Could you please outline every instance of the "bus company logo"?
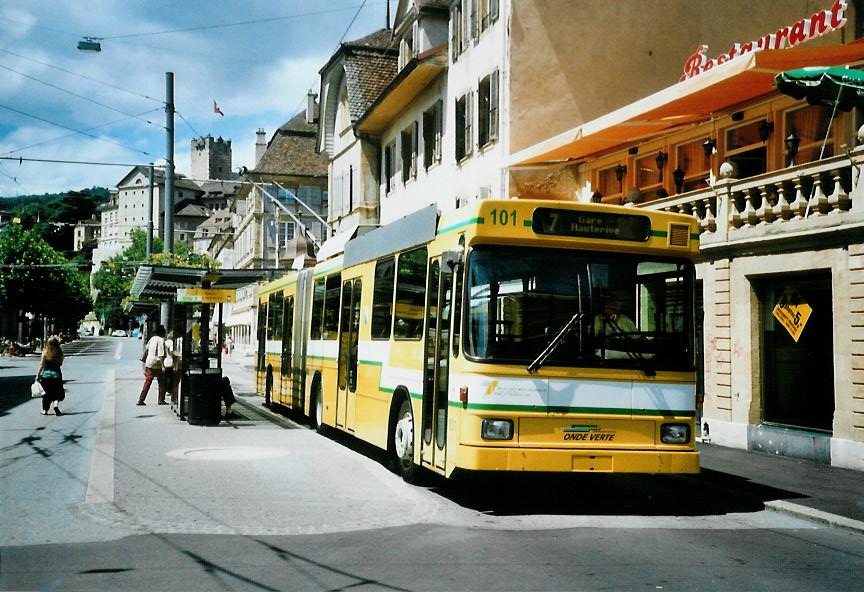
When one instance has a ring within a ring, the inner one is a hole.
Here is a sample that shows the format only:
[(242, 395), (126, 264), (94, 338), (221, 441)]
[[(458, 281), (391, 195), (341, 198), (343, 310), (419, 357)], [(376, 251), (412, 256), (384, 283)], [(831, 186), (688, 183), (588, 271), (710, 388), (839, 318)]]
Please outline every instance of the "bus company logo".
[(563, 440), (568, 441), (614, 441), (616, 434), (614, 431), (602, 430), (599, 425), (587, 424), (573, 424), (572, 426), (563, 430), (564, 434)]

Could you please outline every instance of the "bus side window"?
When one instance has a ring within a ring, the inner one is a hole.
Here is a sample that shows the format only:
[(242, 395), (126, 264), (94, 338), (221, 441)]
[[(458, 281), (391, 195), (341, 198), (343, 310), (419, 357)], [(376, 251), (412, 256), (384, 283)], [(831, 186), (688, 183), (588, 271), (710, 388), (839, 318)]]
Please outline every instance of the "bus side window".
[(372, 339), (390, 339), (393, 314), (394, 280), (395, 266), (395, 260), (393, 256), (377, 261), (375, 270), (371, 330)]
[(322, 337), (326, 340), (334, 340), (337, 338), (338, 330), (340, 302), (341, 282), (341, 274), (334, 274), (327, 277), (325, 285), (325, 290)]
[(421, 338), (423, 329), (427, 266), (427, 250), (425, 246), (400, 255), (397, 276), (396, 289), (394, 334), (397, 339), (410, 339), (415, 340)]
[(267, 340), (280, 340), (282, 336), (283, 300), (283, 292), (278, 292), (270, 295), (269, 300), (268, 307)]
[(324, 283), (324, 278), (322, 277), (315, 280), (313, 291), (313, 298), (311, 316), (311, 324), (310, 339), (321, 339), (321, 328), (323, 315), (325, 288)]

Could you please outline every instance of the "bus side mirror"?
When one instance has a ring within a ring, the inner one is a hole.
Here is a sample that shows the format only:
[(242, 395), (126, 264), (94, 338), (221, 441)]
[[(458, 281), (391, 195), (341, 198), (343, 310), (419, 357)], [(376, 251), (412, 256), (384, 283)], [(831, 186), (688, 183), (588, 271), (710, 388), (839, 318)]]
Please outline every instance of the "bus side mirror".
[(460, 246), (459, 248), (450, 250), (443, 252), (441, 257), (442, 263), (448, 266), (452, 270), (462, 263), (462, 257), (465, 249)]

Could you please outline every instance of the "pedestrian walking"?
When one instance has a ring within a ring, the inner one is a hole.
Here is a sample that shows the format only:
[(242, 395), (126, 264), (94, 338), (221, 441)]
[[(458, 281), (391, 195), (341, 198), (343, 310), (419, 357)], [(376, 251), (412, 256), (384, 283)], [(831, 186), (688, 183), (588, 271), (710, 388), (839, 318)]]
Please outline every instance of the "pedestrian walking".
[(158, 405), (164, 405), (168, 404), (165, 400), (166, 389), (164, 367), (163, 363), (166, 356), (166, 347), (164, 338), (165, 334), (165, 327), (159, 324), (155, 330), (153, 335), (148, 341), (142, 356), (144, 363), (144, 370), (145, 380), (138, 400), (136, 405), (143, 406), (151, 384), (154, 378), (157, 380), (158, 388)]
[(60, 346), (60, 341), (56, 336), (52, 336), (47, 342), (42, 354), (40, 365), (37, 371), (36, 380), (40, 382), (45, 392), (42, 398), (42, 414), (46, 416), (53, 405), (54, 414), (58, 416), (63, 415), (57, 403), (65, 399), (65, 392), (63, 386), (62, 371), (61, 367), (64, 359), (64, 355)]
[(227, 335), (226, 341), (227, 349), (227, 353), (228, 357), (231, 357), (234, 349), (234, 343), (231, 337)]

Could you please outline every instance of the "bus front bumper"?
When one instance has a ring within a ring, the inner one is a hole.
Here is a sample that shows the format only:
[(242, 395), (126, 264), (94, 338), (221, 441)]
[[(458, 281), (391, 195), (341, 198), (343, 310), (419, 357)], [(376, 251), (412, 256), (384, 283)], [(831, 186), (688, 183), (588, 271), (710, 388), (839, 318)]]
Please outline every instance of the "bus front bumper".
[(491, 447), (480, 447), (461, 445), (459, 449), (457, 467), (465, 470), (496, 471), (567, 472), (611, 472), (620, 473), (677, 474), (684, 473), (695, 474), (700, 472), (699, 453), (695, 451), (615, 450), (593, 449), (589, 450)]

